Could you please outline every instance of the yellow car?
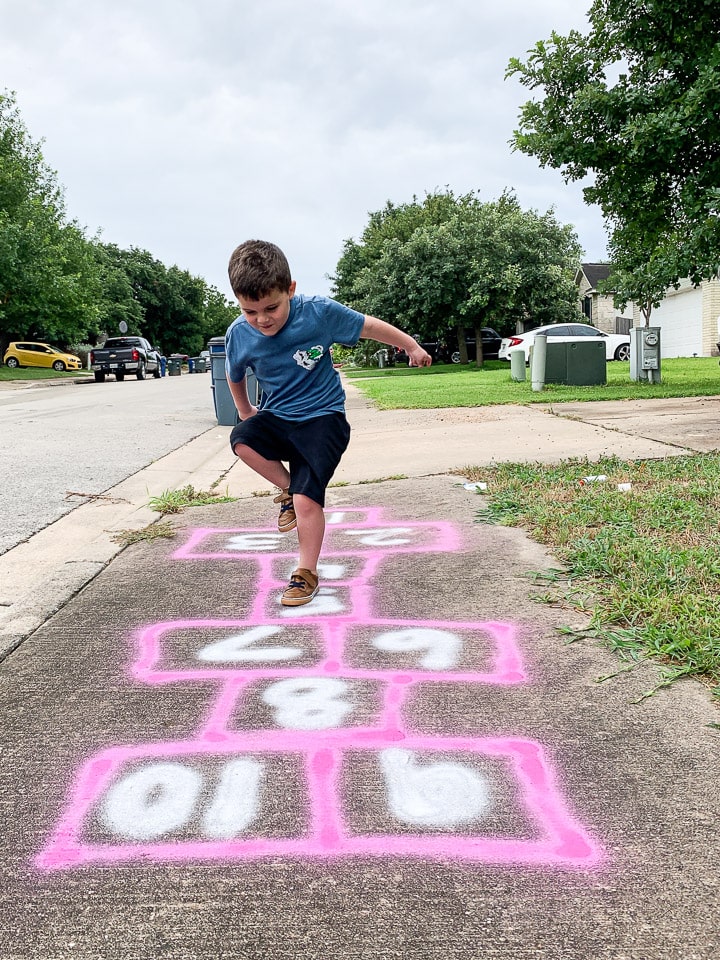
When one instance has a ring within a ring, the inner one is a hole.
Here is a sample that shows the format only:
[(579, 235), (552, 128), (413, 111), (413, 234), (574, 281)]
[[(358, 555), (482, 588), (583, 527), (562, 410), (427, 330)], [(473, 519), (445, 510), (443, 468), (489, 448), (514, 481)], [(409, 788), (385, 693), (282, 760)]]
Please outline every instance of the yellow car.
[(45, 343), (29, 342), (15, 342), (9, 344), (2, 361), (10, 368), (27, 367), (38, 367), (51, 368), (57, 371), (74, 370), (80, 370), (82, 365), (80, 358), (62, 351)]

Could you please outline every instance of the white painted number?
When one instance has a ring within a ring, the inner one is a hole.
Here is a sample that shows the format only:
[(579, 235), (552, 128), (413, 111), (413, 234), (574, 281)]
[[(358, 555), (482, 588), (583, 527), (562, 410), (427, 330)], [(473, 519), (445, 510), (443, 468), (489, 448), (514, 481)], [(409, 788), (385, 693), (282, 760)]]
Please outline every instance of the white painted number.
[(203, 819), (203, 831), (206, 836), (215, 839), (231, 839), (248, 827), (257, 816), (258, 800), (264, 766), (260, 761), (248, 758), (242, 758), (229, 761), (222, 770), (219, 785), (213, 800)]
[(419, 660), (421, 666), (430, 670), (444, 670), (456, 667), (462, 647), (462, 641), (456, 634), (440, 629), (414, 627), (381, 633), (372, 640), (372, 644), (379, 650), (390, 652), (418, 651), (425, 653)]
[(250, 649), (256, 642), (269, 639), (283, 632), (283, 627), (266, 626), (249, 629), (243, 633), (230, 636), (202, 648), (197, 652), (197, 659), (206, 662), (240, 662), (253, 663), (292, 660), (302, 656), (303, 650), (297, 647), (283, 646), (272, 647), (268, 646), (261, 646)]
[(179, 763), (152, 763), (131, 773), (113, 785), (105, 797), (103, 813), (103, 819), (112, 832), (123, 837), (139, 841), (154, 839), (181, 827), (190, 819), (202, 787), (202, 779), (198, 772)]
[[(136, 841), (154, 840), (186, 826), (191, 822), (203, 792), (203, 776), (197, 770), (179, 763), (158, 762), (136, 769), (112, 785), (104, 798), (101, 815), (107, 827), (117, 836)], [(234, 758), (221, 768), (218, 786), (201, 822), (202, 834), (211, 839), (230, 839), (246, 828), (257, 815), (258, 801), (264, 764), (251, 758)]]
[(268, 551), (278, 549), (281, 545), (283, 541), (283, 534), (261, 533), (247, 533), (235, 535), (229, 538), (227, 542), (227, 549), (240, 552), (249, 552)]
[(405, 527), (397, 527), (393, 528), (363, 529), (349, 529), (344, 532), (349, 536), (359, 537), (362, 544), (369, 546), (401, 546), (412, 542), (412, 529)]
[(341, 726), (346, 716), (353, 710), (353, 705), (346, 700), (342, 699), (349, 689), (349, 685), (343, 681), (331, 678), (304, 678), (300, 677), (281, 680), (267, 687), (262, 696), (264, 702), (275, 708), (275, 721), (279, 726), (289, 729), (316, 730)]
[(281, 617), (288, 618), (301, 619), (305, 617), (310, 617), (314, 618), (326, 615), (342, 613), (346, 610), (342, 599), (336, 595), (336, 588), (328, 587), (321, 587), (320, 591), (311, 604), (289, 607), (281, 607), (280, 611)]
[(388, 799), (391, 812), (398, 819), (409, 824), (422, 827), (453, 828), (476, 820), (483, 814), (489, 803), (489, 790), (485, 777), (459, 763), (443, 762), (420, 763), (412, 752), (397, 748), (381, 751), (380, 760), (388, 791)]

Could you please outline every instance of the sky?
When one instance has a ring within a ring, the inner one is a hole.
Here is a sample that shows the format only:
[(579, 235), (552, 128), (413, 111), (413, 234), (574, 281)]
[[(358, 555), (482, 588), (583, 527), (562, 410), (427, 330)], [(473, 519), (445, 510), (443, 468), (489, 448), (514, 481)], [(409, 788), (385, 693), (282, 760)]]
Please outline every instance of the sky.
[(248, 238), (272, 240), (286, 252), (300, 293), (327, 294), (345, 239), (359, 239), (371, 212), (449, 187), (456, 195), (476, 190), (485, 202), (513, 189), (522, 207), (543, 213), (552, 207), (559, 222), (573, 224), (589, 263), (604, 259), (607, 241), (599, 209), (585, 205), (580, 184), (565, 184), (559, 171), (540, 168), (535, 159), (513, 151), (509, 144), (522, 106), (532, 93), (504, 73), (511, 56), (523, 58), (537, 41), (584, 27), (588, 0), (197, 0), (0, 0), (0, 91), (14, 90), (23, 121), (65, 189), (67, 215), (106, 242), (145, 249), (168, 266), (175, 264), (232, 297), (225, 268), (234, 246)]

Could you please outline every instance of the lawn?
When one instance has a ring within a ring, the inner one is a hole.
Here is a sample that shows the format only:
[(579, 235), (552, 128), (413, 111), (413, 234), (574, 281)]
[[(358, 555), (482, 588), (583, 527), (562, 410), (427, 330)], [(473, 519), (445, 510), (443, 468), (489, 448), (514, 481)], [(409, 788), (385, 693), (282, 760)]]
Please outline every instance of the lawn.
[[(708, 684), (720, 699), (720, 564), (718, 521), (720, 514), (720, 452), (650, 461), (568, 461), (550, 466), (518, 464), (464, 468), (462, 474), (470, 480), (488, 483), (477, 520), (520, 527), (550, 548), (562, 566), (539, 586), (536, 599), (589, 613), (589, 629), (583, 632), (612, 646), (620, 656), (619, 672), (650, 658), (662, 665), (661, 687), (683, 676), (694, 676)], [(541, 392), (533, 393), (530, 382), (511, 382), (508, 365), (499, 361), (487, 363), (483, 369), (442, 366), (420, 369), (346, 370), (346, 375), (382, 409), (393, 409), (488, 405), (720, 395), (720, 369), (717, 358), (663, 360), (661, 385), (640, 384), (629, 380), (629, 363), (609, 362), (607, 386), (589, 387), (549, 386)], [(580, 486), (577, 479), (588, 474), (606, 474), (605, 482)], [(617, 483), (631, 483), (631, 491), (619, 492)], [(569, 641), (581, 636), (567, 630)]]
[(720, 369), (717, 358), (663, 359), (662, 366), (662, 384), (652, 384), (630, 381), (630, 362), (611, 362), (607, 364), (607, 385), (583, 387), (549, 384), (541, 391), (533, 392), (530, 379), (520, 382), (511, 381), (509, 364), (502, 361), (488, 361), (482, 368), (444, 364), (422, 369), (405, 367), (385, 368), (344, 368), (343, 373), (381, 409), (425, 409), (503, 404), (557, 403), (561, 402), (720, 395)]
[(0, 382), (15, 381), (19, 382), (64, 379), (76, 379), (82, 377), (92, 376), (91, 372), (84, 370), (59, 372), (51, 369), (43, 368), (9, 368), (4, 365), (0, 367)]
[[(546, 580), (535, 599), (575, 608), (591, 615), (589, 629), (582, 634), (600, 638), (619, 652), (625, 670), (650, 657), (664, 664), (661, 687), (682, 676), (696, 676), (711, 685), (715, 696), (720, 697), (720, 556), (718, 552), (718, 518), (720, 514), (720, 452), (652, 461), (623, 461), (612, 457), (598, 462), (569, 461), (553, 466), (517, 464), (465, 469), (461, 473), (470, 480), (487, 482), (486, 506), (478, 510), (477, 520), (524, 528), (535, 540), (548, 545), (563, 566)], [(580, 485), (577, 480), (586, 475), (606, 475), (605, 482)], [(631, 483), (631, 491), (618, 491), (618, 483)]]

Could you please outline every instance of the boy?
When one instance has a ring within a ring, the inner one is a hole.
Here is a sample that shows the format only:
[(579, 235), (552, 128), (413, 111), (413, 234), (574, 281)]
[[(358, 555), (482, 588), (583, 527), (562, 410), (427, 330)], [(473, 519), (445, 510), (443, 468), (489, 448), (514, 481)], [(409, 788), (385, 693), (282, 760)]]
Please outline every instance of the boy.
[[(230, 441), (234, 453), (255, 472), (280, 489), (275, 501), (280, 504), (279, 532), (298, 530), (299, 562), (280, 600), (284, 606), (308, 604), (319, 590), (317, 567), (325, 531), (325, 490), (349, 442), (350, 428), (345, 416), (343, 387), (330, 355), (333, 343), (353, 345), (362, 337), (405, 349), (412, 365), (429, 366), (432, 359), (414, 339), (388, 323), (360, 313), (327, 298), (298, 296), (286, 257), (276, 245), (251, 239), (234, 249), (229, 265), (230, 283), (243, 313), (228, 329), (226, 337), (226, 364), (228, 384), (242, 422), (233, 428)], [(246, 369), (252, 369), (264, 393), (259, 409), (250, 402), (246, 387)]]

